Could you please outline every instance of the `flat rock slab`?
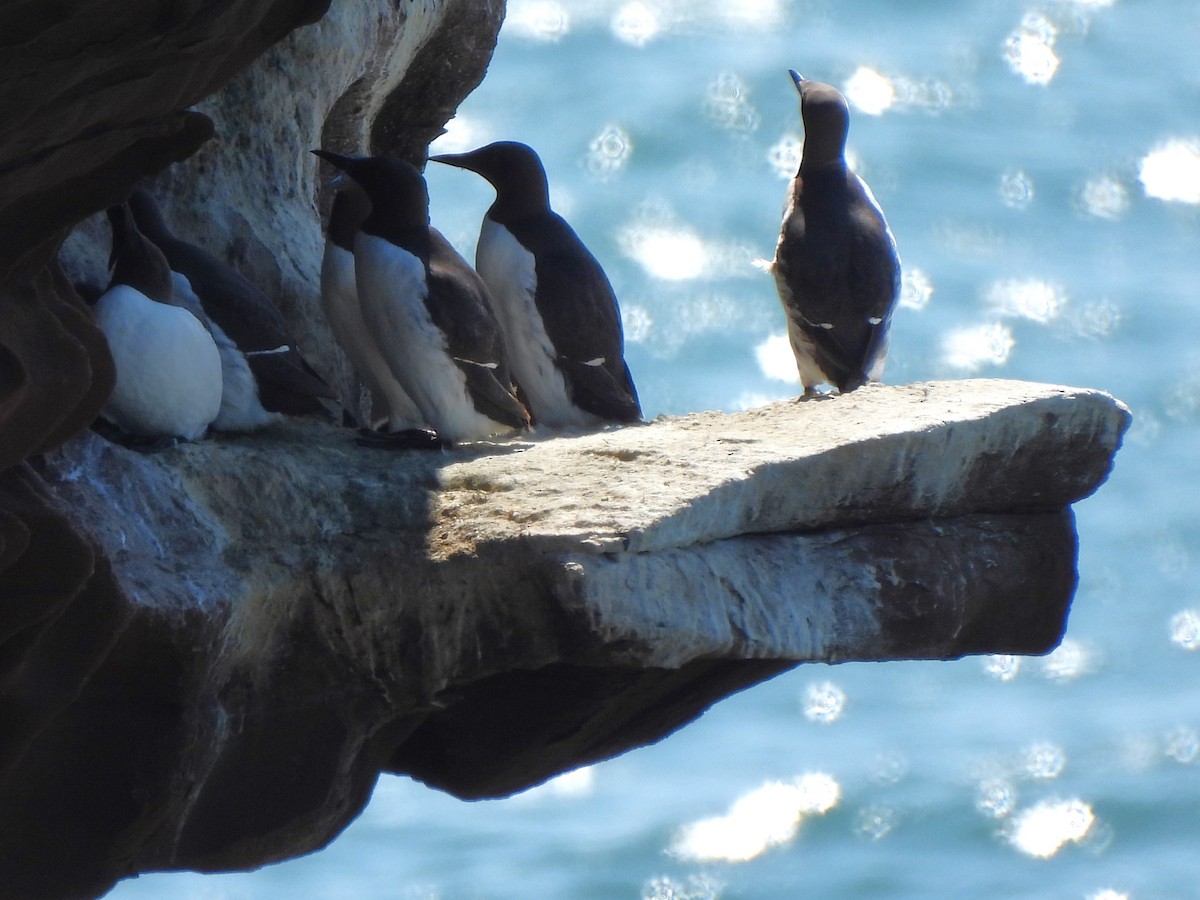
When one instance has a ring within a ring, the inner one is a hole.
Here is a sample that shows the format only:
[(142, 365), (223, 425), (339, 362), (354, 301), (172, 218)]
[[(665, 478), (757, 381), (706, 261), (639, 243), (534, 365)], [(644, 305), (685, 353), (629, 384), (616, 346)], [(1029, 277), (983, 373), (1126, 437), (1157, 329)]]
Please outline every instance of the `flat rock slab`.
[[(109, 793), (146, 798), (115, 823), (93, 814), (113, 877), (154, 868), (226, 869), (259, 865), (320, 847), (358, 813), (381, 769), (409, 774), (463, 797), (499, 796), (662, 737), (727, 695), (802, 662), (956, 657), (969, 653), (1042, 653), (1060, 640), (1076, 581), (1074, 528), (1069, 506), (1103, 483), (1130, 417), (1123, 405), (1100, 392), (996, 379), (864, 388), (841, 398), (787, 401), (736, 414), (704, 413), (579, 436), (525, 436), (434, 453), (390, 453), (358, 447), (347, 430), (297, 420), (258, 435), (209, 441), (143, 457), (89, 435), (46, 457), (37, 469), (54, 503), (111, 570), (109, 637), (78, 674), (71, 701), (52, 721), (27, 728), (7, 778), (53, 781), (71, 762), (55, 749), (85, 743), (115, 758), (139, 735), (155, 735), (147, 760), (105, 778)], [(33, 642), (26, 657), (53, 671), (56, 649), (91, 621), (78, 601), (57, 617), (54, 641)], [(0, 854), (20, 851), (20, 836), (0, 835)], [(70, 787), (85, 796), (89, 778), (76, 774)], [(0, 810), (12, 794), (0, 784)]]
[(585, 545), (599, 551), (649, 552), (737, 536), (979, 512), (1061, 508), (1092, 492), (1106, 475), (1127, 422), (1128, 411), (1101, 392), (999, 380), (971, 380), (892, 387), (870, 385), (844, 397), (786, 401), (735, 414), (709, 413), (660, 420), (650, 425), (533, 445), (516, 462), (507, 453), (442, 468), (436, 534), (446, 553), (481, 543), (519, 538), (562, 549)]

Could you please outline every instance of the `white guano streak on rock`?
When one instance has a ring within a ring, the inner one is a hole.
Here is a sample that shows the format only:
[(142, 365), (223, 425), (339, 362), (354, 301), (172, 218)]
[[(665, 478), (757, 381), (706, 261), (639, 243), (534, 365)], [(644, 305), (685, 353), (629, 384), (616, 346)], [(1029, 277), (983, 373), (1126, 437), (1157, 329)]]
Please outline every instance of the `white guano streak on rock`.
[[(1012, 581), (1036, 563), (1011, 548), (1031, 546), (1014, 521), (981, 528), (928, 523), (976, 514), (1060, 511), (1103, 481), (1129, 414), (1105, 394), (1017, 382), (967, 381), (868, 388), (831, 400), (780, 403), (738, 414), (704, 413), (586, 435), (481, 442), (443, 453), (382, 453), (357, 447), (349, 430), (296, 419), (252, 436), (190, 444), (150, 458), (86, 437), (48, 459), (46, 476), (112, 560), (115, 574), (144, 606), (200, 609), (222, 623), (212, 673), (217, 682), (241, 667), (268, 671), (295, 631), (311, 620), (333, 654), (367, 662), (367, 670), (395, 673), (400, 691), (419, 656), (422, 693), (434, 697), (445, 685), (500, 670), (507, 659), (532, 669), (563, 657), (558, 615), (581, 625), (583, 657), (671, 667), (700, 658), (872, 659), (954, 652), (956, 633), (996, 599), (994, 569)], [(125, 502), (113, 504), (112, 485), (122, 485)], [(137, 535), (136, 546), (125, 548), (122, 534)], [(479, 634), (504, 636), (484, 647)]]
[[(1021, 496), (1024, 485), (1002, 483), (1038, 474), (1012, 471), (1009, 462), (1036, 449), (1049, 455), (1036, 463), (1053, 472), (1053, 451), (1075, 441), (1094, 445), (1098, 455), (1111, 455), (1119, 443), (1123, 407), (1101, 392), (999, 380), (973, 380), (890, 387), (871, 385), (837, 399), (782, 402), (738, 414), (705, 413), (589, 435), (534, 441), (515, 458), (508, 452), (443, 467), (435, 528), (439, 543), (467, 552), (478, 543), (517, 538), (564, 550), (651, 552), (753, 533), (780, 532), (989, 509), (987, 498), (973, 495), (998, 480), (995, 510), (1012, 504), (999, 491)], [(1081, 498), (1075, 485), (1063, 484), (1061, 497), (1045, 497), (1046, 507), (1061, 507)], [(470, 521), (463, 520), (464, 487), (470, 487)], [(1040, 498), (1024, 496), (1027, 506)]]
[(837, 541), (826, 536), (762, 536), (727, 540), (683, 550), (609, 556), (575, 556), (565, 564), (569, 571), (559, 596), (563, 606), (585, 616), (598, 640), (610, 647), (630, 644), (629, 662), (675, 669), (697, 658), (828, 658), (835, 644), (877, 642), (881, 628), (869, 599), (878, 595), (877, 578), (868, 567), (839, 566)]

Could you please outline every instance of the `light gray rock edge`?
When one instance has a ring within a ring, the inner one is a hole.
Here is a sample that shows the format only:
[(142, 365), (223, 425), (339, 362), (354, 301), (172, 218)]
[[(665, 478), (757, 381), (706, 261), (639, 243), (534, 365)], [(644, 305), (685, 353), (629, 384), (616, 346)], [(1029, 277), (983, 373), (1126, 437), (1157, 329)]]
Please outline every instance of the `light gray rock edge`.
[(380, 770), (408, 774), (462, 797), (500, 796), (666, 736), (724, 697), (803, 662), (950, 658), (972, 653), (1044, 653), (1060, 641), (1076, 582), (1076, 539), (1070, 507), (1106, 478), (1130, 415), (1120, 403), (1100, 392), (1018, 382), (982, 380), (868, 388), (835, 399), (783, 402), (737, 414), (703, 413), (584, 435), (533, 435), (434, 453), (391, 453), (356, 447), (350, 430), (295, 420), (252, 436), (207, 441), (144, 457), (89, 434), (44, 457), (38, 469), (58, 506), (112, 569), (121, 637), (86, 690), (55, 726), (82, 735), (120, 711), (131, 732), (156, 736), (144, 772), (128, 774), (145, 799), (127, 871), (185, 867), (211, 871), (255, 866), (320, 847), (358, 814)]

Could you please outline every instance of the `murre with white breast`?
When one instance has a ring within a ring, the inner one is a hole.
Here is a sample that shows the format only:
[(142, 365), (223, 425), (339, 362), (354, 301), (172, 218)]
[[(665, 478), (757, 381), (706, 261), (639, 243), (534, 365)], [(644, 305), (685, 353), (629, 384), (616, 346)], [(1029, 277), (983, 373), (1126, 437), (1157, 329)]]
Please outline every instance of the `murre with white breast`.
[(373, 205), (354, 240), (356, 286), (364, 321), (394, 376), (417, 405), (425, 422), (445, 441), (470, 441), (529, 426), (529, 413), (514, 394), (504, 342), (485, 284), (429, 221), (427, 187), (421, 174), (409, 162), (389, 157), (351, 157), (317, 149), (313, 152), (345, 172), (361, 186)]
[(176, 237), (168, 227), (153, 197), (143, 188), (137, 188), (131, 196), (129, 202), (139, 228), (165, 255), (172, 270), (185, 276), (206, 313), (236, 345), (245, 356), (257, 382), (258, 395), (267, 410), (294, 415), (330, 415), (334, 393), (298, 352), (285, 318), (263, 291), (230, 266), (202, 248)]
[(397, 432), (418, 427), (422, 421), (420, 411), (393, 375), (364, 321), (355, 281), (353, 242), (362, 222), (370, 212), (371, 204), (362, 188), (346, 176), (339, 176), (345, 181), (337, 189), (331, 208), (320, 276), (322, 304), (333, 335), (347, 357), (355, 373), (371, 395), (371, 427), (384, 422), (390, 431)]
[[(120, 240), (121, 256), (127, 259), (156, 260), (151, 264), (156, 272), (166, 265), (169, 283), (156, 283), (155, 293), (147, 293), (151, 298), (187, 310), (201, 323), (210, 334), (217, 348), (221, 363), (221, 404), (216, 418), (210, 423), (213, 430), (228, 432), (249, 432), (281, 420), (282, 414), (266, 410), (260, 402), (257, 382), (249, 366), (246, 356), (206, 312), (186, 276), (170, 269), (162, 250), (139, 231), (128, 203), (108, 210), (115, 243)], [(118, 255), (114, 242), (114, 257)]]
[(434, 155), (430, 160), (477, 172), (495, 187), (496, 200), (484, 217), (476, 253), (476, 267), (494, 298), (516, 378), (537, 425), (590, 427), (611, 422), (624, 423), (639, 421), (641, 411), (636, 389), (624, 357), (624, 341), (619, 305), (605, 272), (568, 223), (550, 208), (547, 176), (538, 154), (524, 143), (507, 141), (493, 143), (466, 153)]
[(161, 252), (138, 232), (128, 207), (123, 205), (109, 209), (108, 215), (113, 233), (110, 286), (96, 301), (93, 309), (97, 324), (105, 335), (116, 366), (116, 383), (100, 417), (118, 427), (122, 441), (141, 449), (159, 449), (179, 439), (194, 440), (201, 438), (220, 410), (222, 387), (221, 361), (212, 336), (190, 311), (171, 304), (172, 286), (169, 267)]

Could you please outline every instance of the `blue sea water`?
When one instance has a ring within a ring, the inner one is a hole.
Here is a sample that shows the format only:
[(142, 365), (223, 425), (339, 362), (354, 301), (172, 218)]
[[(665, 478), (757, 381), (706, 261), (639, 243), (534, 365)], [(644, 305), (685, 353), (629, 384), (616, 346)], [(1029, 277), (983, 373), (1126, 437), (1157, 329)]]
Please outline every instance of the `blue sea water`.
[[(1081, 581), (1064, 645), (1049, 657), (802, 667), (730, 699), (669, 739), (505, 800), (465, 803), (403, 778), (383, 777), (367, 810), (326, 851), (251, 873), (150, 875), (118, 885), (111, 898), (599, 898), (1074, 898), (1200, 898), (1200, 258), (1200, 5), (1192, 0), (796, 0), (514, 1), (488, 76), (435, 147), (450, 152), (497, 139), (523, 139), (542, 152), (556, 205), (605, 264), (623, 304), (631, 365), (648, 415), (742, 408), (795, 393), (780, 309), (761, 260), (770, 258), (801, 134), (789, 67), (841, 87), (852, 102), (851, 153), (889, 216), (907, 272), (886, 382), (994, 375), (1106, 389), (1130, 405), (1136, 419), (1109, 483), (1078, 507)], [(430, 165), (433, 221), (469, 256), (491, 190), (472, 174)]]

